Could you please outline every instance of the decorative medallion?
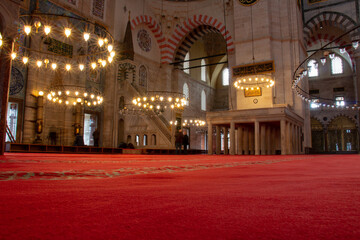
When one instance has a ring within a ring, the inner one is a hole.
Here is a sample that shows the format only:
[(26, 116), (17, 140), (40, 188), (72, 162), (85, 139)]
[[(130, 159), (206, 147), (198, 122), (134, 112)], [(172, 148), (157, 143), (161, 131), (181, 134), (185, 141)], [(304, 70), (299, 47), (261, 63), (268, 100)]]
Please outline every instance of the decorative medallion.
[(255, 98), (253, 101), (254, 104), (257, 104), (258, 103), (258, 99)]
[(149, 34), (146, 30), (142, 29), (138, 31), (137, 37), (137, 41), (139, 45), (139, 46), (143, 51), (148, 52), (151, 50), (151, 38)]
[(238, 2), (244, 6), (250, 6), (255, 4), (260, 0), (238, 0), (240, 1)]
[(22, 73), (21, 72), (21, 71), (14, 67), (12, 67), (11, 76), (10, 87), (9, 91), (9, 95), (15, 95), (17, 94), (23, 89), (24, 85), (24, 78)]

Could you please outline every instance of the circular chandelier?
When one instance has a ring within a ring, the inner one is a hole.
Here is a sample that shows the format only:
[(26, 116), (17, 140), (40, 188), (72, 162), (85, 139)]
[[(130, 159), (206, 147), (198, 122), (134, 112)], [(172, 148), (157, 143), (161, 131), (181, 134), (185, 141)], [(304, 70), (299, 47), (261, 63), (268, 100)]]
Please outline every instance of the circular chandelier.
[[(51, 102), (66, 105), (75, 105), (79, 104), (91, 107), (92, 106), (96, 106), (102, 104), (103, 98), (100, 92), (96, 91), (87, 90), (87, 89), (75, 86), (59, 85), (50, 89), (46, 95), (47, 99)], [(39, 91), (39, 96), (43, 96), (45, 94), (43, 91)]]
[(145, 96), (133, 98), (132, 102), (135, 107), (136, 105), (138, 109), (155, 111), (153, 112), (158, 113), (160, 113), (165, 111), (165, 109), (173, 109), (182, 111), (188, 104), (188, 100), (186, 98), (184, 94), (175, 92), (159, 91), (149, 91)]
[[(339, 42), (343, 37), (347, 36), (351, 33), (357, 31), (360, 25), (358, 25), (326, 44), (321, 48), (316, 50), (303, 61), (300, 64), (295, 71), (293, 75), (292, 88), (295, 93), (304, 101), (314, 106), (319, 107), (326, 109), (347, 110), (360, 110), (360, 107), (357, 101), (347, 101), (347, 105), (343, 100), (341, 103), (337, 103), (335, 99), (320, 97), (311, 95), (309, 91), (304, 90), (300, 85), (301, 85), (302, 80), (308, 80), (309, 71), (312, 70), (306, 65), (312, 57), (316, 55), (321, 54), (320, 62), (325, 65), (327, 58), (332, 59), (335, 57), (335, 53), (330, 50), (333, 49), (339, 49), (340, 54), (347, 54), (347, 49), (349, 50), (352, 48), (356, 50), (359, 46), (359, 40), (353, 40), (350, 44), (332, 47), (328, 47), (332, 44)], [(318, 68), (319, 64), (316, 62), (313, 67)]]
[[(187, 119), (183, 119), (182, 126), (185, 127), (193, 127), (191, 126), (198, 127), (204, 127), (206, 124), (207, 123), (203, 120), (194, 118), (191, 118)], [(169, 121), (170, 125), (178, 125), (178, 121)]]
[(257, 89), (258, 90), (262, 87), (270, 88), (274, 86), (275, 82), (270, 76), (264, 75), (256, 74), (254, 75), (250, 75), (239, 78), (234, 82), (234, 87), (241, 90), (253, 90)]
[[(37, 68), (48, 68), (54, 70), (61, 69), (67, 72), (75, 70), (82, 71), (87, 68), (94, 70), (105, 67), (112, 62), (116, 54), (114, 50), (114, 41), (112, 36), (106, 29), (80, 17), (43, 13), (36, 10), (30, 14), (20, 15), (19, 37), (14, 43), (14, 48), (10, 54), (11, 60), (19, 60), (25, 65), (31, 66)], [(25, 41), (26, 37), (31, 37), (33, 45), (38, 43), (39, 47), (35, 49), (27, 46)]]

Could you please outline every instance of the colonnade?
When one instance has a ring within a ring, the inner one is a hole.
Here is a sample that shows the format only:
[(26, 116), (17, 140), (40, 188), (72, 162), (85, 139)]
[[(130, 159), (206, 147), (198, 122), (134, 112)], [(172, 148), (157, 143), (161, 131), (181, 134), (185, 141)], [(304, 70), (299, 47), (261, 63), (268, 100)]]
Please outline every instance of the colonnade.
[[(299, 154), (303, 153), (303, 141), (302, 126), (294, 121), (290, 121), (285, 118), (277, 121), (263, 122), (256, 120), (252, 122), (241, 122), (231, 121), (228, 123), (221, 123), (213, 124), (212, 122), (208, 122), (208, 153), (211, 154), (222, 154), (221, 153), (233, 155), (257, 155), (292, 154)], [(228, 144), (228, 134), (230, 137), (230, 144)], [(223, 138), (221, 138), (221, 134), (223, 134)], [(223, 152), (221, 147), (223, 144)]]

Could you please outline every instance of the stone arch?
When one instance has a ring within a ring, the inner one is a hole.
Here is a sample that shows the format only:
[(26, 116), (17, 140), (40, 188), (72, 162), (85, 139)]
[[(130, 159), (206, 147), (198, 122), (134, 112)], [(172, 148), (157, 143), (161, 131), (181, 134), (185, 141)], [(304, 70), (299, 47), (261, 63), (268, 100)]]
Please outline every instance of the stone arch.
[(311, 129), (314, 130), (323, 130), (324, 128), (324, 124), (319, 119), (315, 117), (311, 117)]
[(160, 26), (154, 18), (150, 16), (146, 15), (141, 15), (136, 17), (131, 20), (131, 27), (133, 31), (137, 25), (138, 26), (140, 24), (146, 24), (148, 28), (152, 31), (159, 46), (160, 50), (161, 61), (163, 61), (163, 57), (165, 53), (166, 42), (164, 37)]
[[(308, 21), (307, 21), (303, 30), (305, 39), (307, 43), (311, 37), (316, 34), (317, 31), (323, 27), (327, 26), (331, 26), (339, 28), (343, 31), (346, 32), (358, 25), (357, 24), (353, 19), (346, 15), (338, 12), (324, 11), (313, 17)], [(355, 31), (357, 32), (352, 33), (351, 38), (355, 37), (355, 36), (359, 32)]]
[(357, 121), (352, 117), (348, 116), (344, 114), (340, 114), (333, 116), (329, 121), (328, 127), (332, 128), (331, 127), (331, 125), (337, 124), (336, 123), (336, 121), (347, 121), (349, 123), (351, 122), (357, 129), (358, 125), (357, 127)]
[(327, 131), (328, 135), (328, 147), (329, 151), (333, 152), (342, 151), (357, 151), (358, 141), (358, 130), (356, 125), (356, 121), (350, 117), (343, 114), (341, 114), (331, 119), (329, 123)]
[(175, 29), (173, 34), (168, 40), (167, 49), (162, 59), (164, 63), (169, 63), (175, 58), (176, 50), (183, 44), (181, 44), (189, 33), (200, 26), (205, 25), (204, 29), (211, 29), (208, 27), (212, 27), (212, 29), (216, 29), (224, 38), (226, 42), (227, 48), (229, 52), (234, 50), (234, 45), (232, 37), (229, 31), (227, 30), (225, 25), (217, 19), (213, 17), (205, 15), (194, 15), (193, 17), (188, 19), (184, 21), (182, 25), (178, 25)]

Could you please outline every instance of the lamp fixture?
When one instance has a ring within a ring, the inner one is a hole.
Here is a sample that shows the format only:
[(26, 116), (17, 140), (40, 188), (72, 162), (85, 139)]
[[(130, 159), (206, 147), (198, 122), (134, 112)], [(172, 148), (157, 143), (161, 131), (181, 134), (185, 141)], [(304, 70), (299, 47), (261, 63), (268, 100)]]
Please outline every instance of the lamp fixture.
[(182, 111), (187, 105), (188, 100), (186, 99), (184, 94), (175, 92), (159, 91), (152, 91), (141, 97), (137, 97), (133, 98), (132, 102), (135, 107), (136, 105), (138, 109), (148, 110), (152, 110), (156, 113), (160, 113), (165, 111), (165, 109), (172, 109)]

